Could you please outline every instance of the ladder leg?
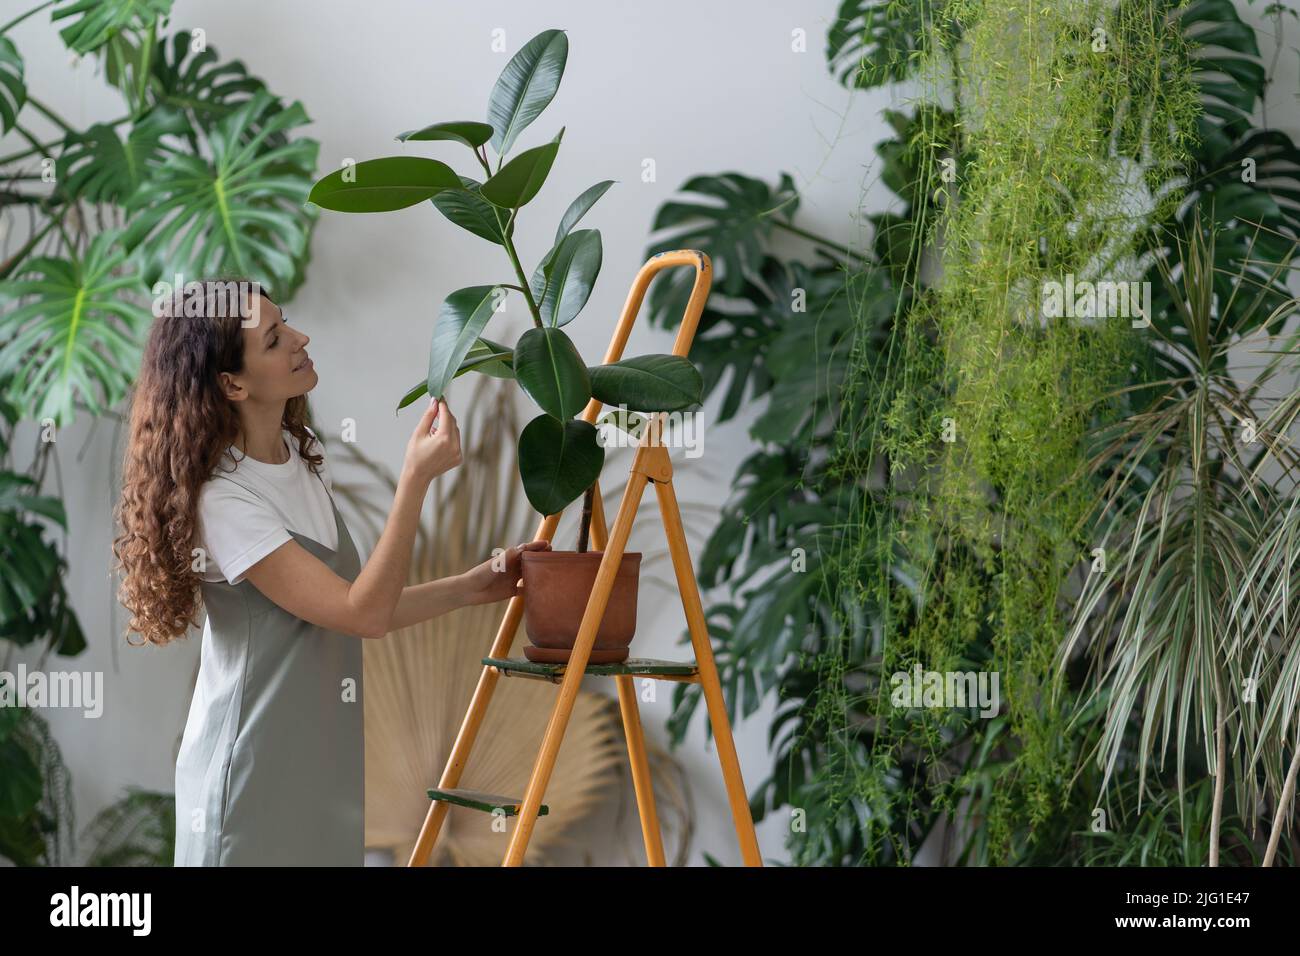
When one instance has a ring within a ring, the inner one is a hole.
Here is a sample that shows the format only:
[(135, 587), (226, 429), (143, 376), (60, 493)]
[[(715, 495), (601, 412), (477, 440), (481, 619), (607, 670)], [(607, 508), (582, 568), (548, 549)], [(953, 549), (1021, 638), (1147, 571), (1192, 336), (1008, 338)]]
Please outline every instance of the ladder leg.
[[(451, 789), (458, 786), (462, 772), (469, 759), (475, 739), (500, 675), (495, 668), (485, 666), (476, 687), (468, 710), (459, 730), (449, 758), (438, 785), (440, 789)], [(432, 800), (407, 865), (413, 867), (426, 865), (450, 806), (446, 801)], [(508, 658), (523, 612), (524, 599), (521, 595), (510, 599), (506, 613), (492, 646), (490, 656), (497, 658)], [(546, 517), (540, 524), (533, 539), (552, 539), (560, 518), (559, 514)]]
[(597, 630), (606, 610), (615, 579), (647, 480), (644, 474), (633, 472), (629, 477), (621, 505), (599, 568), (550, 720), (508, 846), (503, 866), (520, 866), (539, 812), (544, 793), (554, 766), (595, 639)]
[(629, 675), (619, 675), (616, 679), (619, 694), (620, 706), (646, 852), (648, 865), (662, 867), (666, 865), (653, 788), (633, 678)]
[(744, 785), (696, 581), (674, 491), (670, 481), (656, 481), (655, 487), (698, 667), (700, 682), (705, 698), (743, 860), (746, 866), (763, 866)]
[[(648, 865), (653, 866), (666, 866), (661, 829), (659, 824), (653, 788), (633, 678), (627, 674), (616, 678), (619, 694), (620, 708), (628, 750), (630, 767), (636, 794)], [(593, 502), (591, 533), (593, 545), (598, 551), (605, 548), (608, 536), (604, 518), (602, 495), (597, 481)]]

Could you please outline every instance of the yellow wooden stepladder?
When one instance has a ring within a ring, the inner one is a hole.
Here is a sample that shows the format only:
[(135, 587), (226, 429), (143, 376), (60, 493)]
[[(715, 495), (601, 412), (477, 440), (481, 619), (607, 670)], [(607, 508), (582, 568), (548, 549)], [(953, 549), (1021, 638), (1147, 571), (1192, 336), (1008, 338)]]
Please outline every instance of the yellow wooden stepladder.
[[(523, 612), (525, 594), (511, 598), (437, 788), (428, 789), (431, 804), (407, 866), (425, 866), (451, 804), (518, 816), (502, 865), (520, 866), (538, 816), (548, 812), (542, 802), (584, 674), (615, 677), (648, 864), (666, 866), (633, 678), (698, 683), (702, 687), (744, 865), (763, 865), (672, 480), (672, 466), (666, 447), (658, 441), (659, 427), (648, 427), (641, 438), (612, 530), (607, 530), (598, 481), (592, 507), (591, 533), (594, 549), (604, 552), (568, 664), (541, 664), (509, 656)], [(587, 665), (647, 482), (653, 483), (695, 655), (693, 664), (631, 659), (615, 664)], [(509, 674), (560, 683), (559, 693), (523, 800), (457, 788), (498, 679)], [(696, 276), (672, 354), (687, 357), (713, 280), (709, 257), (696, 249), (660, 253), (648, 260), (636, 274), (603, 364), (619, 361), (651, 279), (664, 268), (693, 266)], [(552, 540), (562, 512), (544, 517), (534, 538)], [(581, 418), (594, 425), (603, 403), (592, 398)]]

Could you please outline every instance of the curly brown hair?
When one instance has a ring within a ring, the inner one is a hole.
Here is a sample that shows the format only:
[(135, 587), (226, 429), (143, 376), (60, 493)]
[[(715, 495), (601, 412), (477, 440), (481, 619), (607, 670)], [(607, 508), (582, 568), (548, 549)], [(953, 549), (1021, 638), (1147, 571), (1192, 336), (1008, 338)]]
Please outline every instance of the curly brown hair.
[[(132, 615), (126, 630), (128, 643), (164, 645), (183, 635), (194, 625), (202, 601), (199, 575), (192, 563), (199, 492), (238, 435), (239, 417), (233, 404), (223, 393), (218, 374), (243, 371), (243, 316), (248, 316), (250, 287), (275, 304), (257, 282), (223, 277), (201, 281), (201, 286), (185, 286), (186, 305), (158, 308), (145, 345), (140, 373), (132, 392), (129, 441), (124, 455), (122, 496), (115, 513), (121, 531), (112, 544), (122, 578), (118, 598)], [(282, 424), (297, 440), (299, 455), (318, 473), (323, 456), (307, 453), (312, 439), (306, 395), (287, 401)], [(239, 307), (229, 307), (230, 283), (239, 283)], [(144, 640), (131, 642), (131, 633), (141, 634)]]

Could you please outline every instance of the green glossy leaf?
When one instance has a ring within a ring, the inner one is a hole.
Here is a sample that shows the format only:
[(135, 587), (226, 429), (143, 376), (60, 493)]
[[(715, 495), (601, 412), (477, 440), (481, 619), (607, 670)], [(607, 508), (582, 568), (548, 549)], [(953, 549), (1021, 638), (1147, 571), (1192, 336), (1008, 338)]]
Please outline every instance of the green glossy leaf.
[(494, 130), (491, 141), (493, 148), (499, 157), (508, 152), (518, 136), (544, 109), (554, 96), (563, 74), (568, 52), (568, 42), (564, 31), (554, 29), (544, 31), (531, 39), (511, 58), (496, 82), (489, 98), (488, 119)]
[(576, 317), (588, 301), (602, 263), (602, 247), (600, 233), (595, 229), (575, 231), (564, 238), (558, 248), (553, 250), (533, 274), (530, 285), (544, 323), (553, 327), (561, 327)]
[(69, 0), (51, 13), (51, 20), (55, 22), (70, 18), (75, 18), (58, 32), (66, 46), (80, 54), (86, 54), (100, 47), (120, 31), (126, 29), (143, 30), (155, 25), (157, 21), (170, 13), (172, 0)]
[(634, 441), (638, 441), (648, 420), (644, 417), (628, 409), (615, 408), (599, 418), (596, 423), (598, 431), (605, 428), (614, 428), (625, 433)]
[(513, 362), (514, 351), (508, 347), (485, 338), (481, 336), (461, 364), (457, 372), (457, 376), (470, 371), (474, 371), (494, 377), (509, 379), (514, 379)]
[[(472, 371), (500, 378), (514, 378), (512, 367), (513, 353), (508, 347), (480, 337), (461, 362), (453, 378)], [(428, 382), (426, 377), (407, 391), (397, 405), (399, 411), (424, 395), (428, 394)]]
[(360, 162), (335, 171), (317, 180), (306, 200), (333, 211), (356, 213), (386, 212), (405, 208), (433, 197), (443, 190), (462, 188), (461, 179), (448, 165), (437, 160), (419, 157), (394, 156)]
[(615, 181), (611, 180), (606, 180), (591, 186), (572, 202), (563, 215), (557, 230), (552, 248), (552, 252), (558, 247), (576, 224), (594, 205)]
[(562, 329), (546, 327), (528, 329), (520, 338), (514, 350), (513, 366), (516, 379), (527, 394), (547, 413), (559, 419), (566, 419), (581, 413), (592, 396), (589, 372), (576, 347)]
[(604, 450), (599, 443), (597, 430), (592, 424), (576, 419), (561, 421), (547, 414), (542, 414), (528, 423), (521, 433), (518, 445), (519, 468), (526, 495), (533, 508), (543, 515), (555, 514), (561, 511), (598, 479), (604, 462)]
[(489, 140), (494, 132), (491, 125), (474, 121), (454, 121), (433, 124), (417, 130), (409, 130), (395, 136), (398, 141), (433, 141), (448, 140), (462, 143), (471, 148), (476, 148)]
[(650, 354), (591, 368), (590, 373), (592, 395), (606, 405), (626, 407), (631, 410), (646, 412), (666, 412), (684, 410), (700, 403), (702, 399), (703, 381), (699, 370), (685, 357), (663, 354)]
[(148, 310), (124, 299), (122, 293), (147, 294), (139, 275), (131, 271), (116, 230), (98, 233), (80, 260), (39, 257), (24, 262), (12, 280), (0, 282), (0, 342), (0, 381), (7, 382), (7, 395), (28, 417), (39, 421), (49, 416), (62, 425), (74, 420), (74, 402), (84, 402), (95, 415), (107, 411), (127, 394), (139, 360), (141, 338), (152, 318)]
[(431, 201), (445, 217), (455, 224), (480, 237), (500, 245), (505, 245), (505, 237), (513, 234), (514, 228), (511, 222), (508, 232), (503, 229), (509, 218), (509, 213), (482, 198), (480, 192), (481, 184), (468, 177), (460, 176), (463, 189), (450, 189), (442, 191), (432, 197)]
[(443, 397), (447, 386), (455, 376), (462, 362), (478, 340), (480, 333), (492, 316), (499, 286), (484, 285), (459, 289), (448, 295), (444, 301), (432, 335), (426, 393), (436, 398)]
[(544, 183), (555, 158), (564, 129), (562, 128), (553, 142), (522, 152), (483, 184), (480, 190), (481, 196), (496, 206), (511, 209), (523, 206), (535, 196)]
[[(205, 133), (209, 157), (173, 152), (150, 170), (127, 206), (129, 224), (122, 237), (128, 249), (142, 248), (142, 257), (156, 264), (169, 279), (176, 272), (188, 275), (237, 274), (258, 281), (287, 300), (300, 281), (317, 210), (304, 207), (319, 146), (313, 139), (286, 139), (289, 131), (310, 121), (299, 102), (283, 109), (267, 91), (259, 91)], [(279, 137), (283, 145), (270, 145)]]
[(399, 401), (395, 409), (399, 411), (418, 399), (428, 393), (428, 383), (426, 377), (407, 391)]
[(19, 112), (26, 101), (23, 60), (15, 45), (6, 37), (0, 35), (0, 134), (6, 133), (13, 128)]

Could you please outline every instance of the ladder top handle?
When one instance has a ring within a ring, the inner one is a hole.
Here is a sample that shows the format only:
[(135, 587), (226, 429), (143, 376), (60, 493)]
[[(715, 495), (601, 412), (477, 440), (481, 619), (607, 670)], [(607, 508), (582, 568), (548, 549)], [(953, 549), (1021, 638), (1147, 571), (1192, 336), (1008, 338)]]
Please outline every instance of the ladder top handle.
[(687, 306), (676, 336), (672, 354), (684, 357), (688, 356), (703, 308), (711, 287), (712, 269), (710, 257), (700, 250), (684, 249), (659, 253), (647, 260), (635, 277), (605, 357), (603, 364), (620, 361), (627, 340), (637, 317), (646, 291), (652, 278), (661, 270), (679, 266), (689, 266), (695, 269), (696, 275)]

